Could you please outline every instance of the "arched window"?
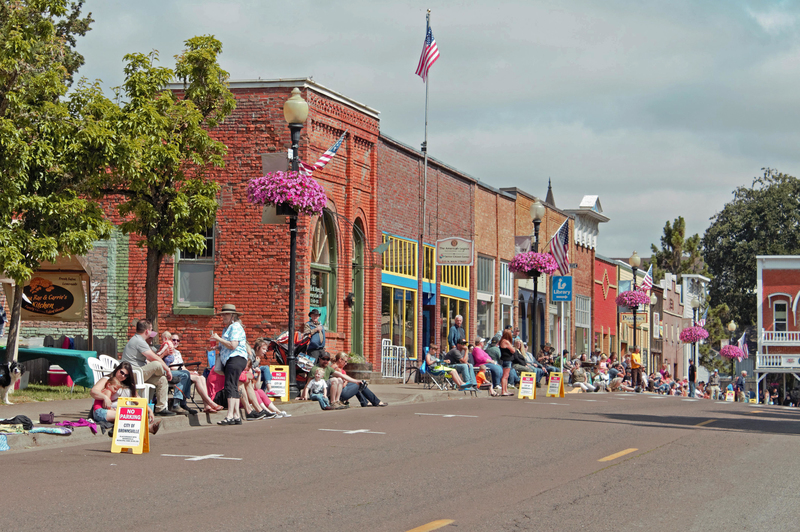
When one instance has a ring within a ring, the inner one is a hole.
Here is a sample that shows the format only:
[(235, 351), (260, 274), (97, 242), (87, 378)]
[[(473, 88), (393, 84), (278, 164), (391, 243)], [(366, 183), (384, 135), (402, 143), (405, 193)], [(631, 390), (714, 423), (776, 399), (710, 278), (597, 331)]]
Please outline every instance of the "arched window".
[(313, 234), (311, 255), (310, 308), (320, 310), (320, 322), (324, 324), (329, 331), (336, 331), (337, 281), (336, 283), (337, 268), (336, 225), (331, 212), (325, 208), (322, 215), (317, 220)]

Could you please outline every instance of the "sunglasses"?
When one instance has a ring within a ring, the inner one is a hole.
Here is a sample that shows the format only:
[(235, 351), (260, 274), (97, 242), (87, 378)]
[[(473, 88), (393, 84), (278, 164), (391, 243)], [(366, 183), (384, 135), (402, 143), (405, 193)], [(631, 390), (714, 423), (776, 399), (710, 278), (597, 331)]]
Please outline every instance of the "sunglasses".
[(129, 375), (126, 371), (122, 370), (121, 369), (118, 373), (119, 376), (123, 378), (125, 378)]
[(172, 341), (175, 342), (180, 342), (180, 339), (178, 338), (172, 338)]

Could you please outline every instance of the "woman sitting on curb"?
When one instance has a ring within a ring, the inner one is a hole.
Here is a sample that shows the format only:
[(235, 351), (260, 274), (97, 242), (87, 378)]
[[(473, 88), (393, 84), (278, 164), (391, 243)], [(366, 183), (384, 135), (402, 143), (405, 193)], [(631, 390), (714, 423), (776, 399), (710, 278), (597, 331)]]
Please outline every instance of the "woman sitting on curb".
[(381, 402), (368, 387), (366, 381), (359, 381), (347, 375), (344, 369), (349, 359), (349, 355), (344, 352), (340, 352), (335, 356), (333, 365), (334, 367), (333, 376), (340, 378), (346, 383), (341, 393), (341, 401), (344, 402), (355, 396), (362, 407), (373, 406), (379, 407), (388, 406), (388, 403)]
[[(98, 380), (91, 389), (90, 396), (95, 399), (92, 409), (92, 419), (96, 421), (107, 421), (114, 422), (116, 418), (117, 401), (119, 397), (137, 397), (135, 380), (130, 362), (121, 362), (109, 375)], [(154, 422), (153, 412), (148, 408), (149, 433), (154, 434), (158, 432), (161, 421)]]

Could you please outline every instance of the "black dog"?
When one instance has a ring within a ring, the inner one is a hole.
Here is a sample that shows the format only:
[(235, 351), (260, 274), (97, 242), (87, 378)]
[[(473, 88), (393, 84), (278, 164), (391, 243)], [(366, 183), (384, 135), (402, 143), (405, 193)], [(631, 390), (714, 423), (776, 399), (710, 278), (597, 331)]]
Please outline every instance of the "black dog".
[(13, 390), (15, 385), (25, 370), (23, 365), (13, 362), (0, 364), (0, 394), (3, 398), (4, 404), (14, 404), (9, 401), (9, 393)]

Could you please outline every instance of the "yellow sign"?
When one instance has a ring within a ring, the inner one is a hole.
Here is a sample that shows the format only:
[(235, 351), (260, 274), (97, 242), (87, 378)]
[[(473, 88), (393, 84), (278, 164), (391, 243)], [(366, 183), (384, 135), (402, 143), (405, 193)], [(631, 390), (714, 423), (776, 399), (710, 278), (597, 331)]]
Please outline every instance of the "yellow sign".
[(130, 451), (135, 454), (149, 453), (149, 429), (147, 403), (146, 398), (126, 398), (120, 397), (118, 400), (111, 451), (113, 453), (118, 453)]
[(563, 382), (563, 374), (558, 372), (552, 372), (549, 376), (548, 385), (548, 389), (546, 395), (548, 397), (565, 397), (565, 394)]
[(536, 373), (524, 372), (520, 376), (520, 381), (518, 390), (518, 399), (529, 398), (535, 401), (536, 397)]
[(749, 403), (753, 404), (757, 404), (757, 399), (751, 398), (750, 400), (749, 398)]
[(734, 400), (735, 396), (733, 391), (726, 391), (725, 400), (727, 402), (734, 402)]
[(289, 366), (270, 366), (271, 378), (271, 391), (275, 394), (270, 398), (275, 399), (279, 399), (284, 402), (288, 402), (290, 398), (289, 393)]

